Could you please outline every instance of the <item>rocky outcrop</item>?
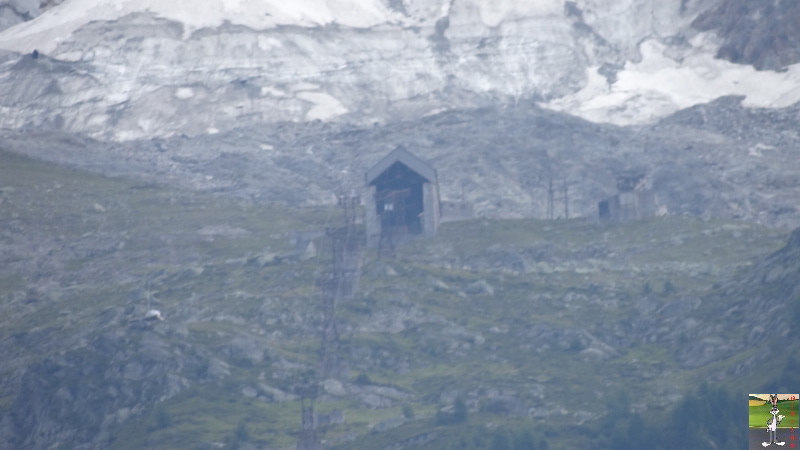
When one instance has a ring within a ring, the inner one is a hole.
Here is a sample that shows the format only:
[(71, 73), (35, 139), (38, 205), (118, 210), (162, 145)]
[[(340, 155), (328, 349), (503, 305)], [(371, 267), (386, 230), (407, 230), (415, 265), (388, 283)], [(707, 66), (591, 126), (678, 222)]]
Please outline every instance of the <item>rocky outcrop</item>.
[(32, 19), (40, 14), (39, 3), (37, 0), (11, 0), (0, 4), (0, 31), (11, 27), (19, 23)]
[(750, 64), (760, 70), (775, 70), (784, 69), (788, 66), (800, 62), (800, 30), (797, 26), (800, 21), (800, 3), (792, 1), (756, 2), (745, 0), (725, 0), (719, 6), (700, 15), (692, 24), (694, 28), (705, 31), (713, 30), (723, 41), (717, 53), (717, 57), (741, 64)]
[[(63, 352), (60, 356), (47, 357), (25, 369), (19, 378), (14, 401), (3, 420), (6, 424), (5, 440), (0, 449), (24, 448), (39, 449), (48, 448), (56, 441), (73, 448), (96, 448), (108, 445), (109, 429), (143, 412), (151, 409), (159, 402), (172, 397), (188, 386), (188, 381), (181, 372), (188, 361), (175, 358), (172, 350), (150, 326), (138, 331), (122, 326), (124, 331), (103, 333), (84, 343), (83, 347)], [(53, 346), (52, 342), (40, 341), (39, 346)]]
[[(735, 278), (723, 281), (725, 288), (708, 296), (706, 302), (713, 307), (720, 318), (731, 323), (738, 323), (738, 331), (717, 325), (707, 324), (703, 327), (681, 326), (675, 330), (688, 340), (688, 345), (675, 354), (685, 367), (698, 367), (732, 355), (746, 348), (765, 348), (726, 370), (726, 374), (739, 374), (763, 364), (769, 364), (770, 353), (786, 347), (786, 340), (800, 316), (800, 228), (791, 233), (785, 246), (779, 250), (756, 261), (754, 265), (737, 274)], [(698, 308), (700, 315), (710, 313), (709, 305)], [(780, 368), (771, 368), (771, 376), (780, 376)], [(696, 326), (701, 322), (690, 319)]]
[(23, 22), (29, 21), (37, 17), (49, 9), (62, 3), (63, 0), (7, 0), (0, 4), (0, 32)]

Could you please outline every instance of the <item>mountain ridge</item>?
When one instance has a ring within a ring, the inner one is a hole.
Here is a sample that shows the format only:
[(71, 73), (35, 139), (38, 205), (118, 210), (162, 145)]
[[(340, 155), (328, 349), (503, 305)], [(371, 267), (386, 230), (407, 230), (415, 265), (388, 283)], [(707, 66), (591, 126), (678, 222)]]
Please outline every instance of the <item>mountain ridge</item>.
[[(270, 1), (231, 2), (207, 1), (207, 7), (188, 8), (156, 1), (150, 11), (137, 2), (112, 5), (95, 0), (76, 0), (55, 6), (33, 20), (0, 32), (0, 47), (24, 52), (15, 58), (29, 58), (33, 49), (64, 64), (75, 63), (71, 77), (60, 77), (31, 68), (22, 71), (10, 54), (0, 68), (0, 87), (8, 92), (29, 92), (29, 97), (17, 95), (0, 102), (4, 112), (2, 128), (47, 127), (115, 141), (168, 136), (210, 134), (248, 124), (321, 120), (366, 124), (405, 120), (443, 110), (532, 101), (597, 122), (624, 124), (650, 124), (680, 109), (727, 95), (746, 95), (748, 107), (784, 107), (800, 100), (794, 87), (800, 79), (800, 66), (790, 65), (781, 72), (760, 71), (714, 59), (721, 38), (692, 29), (693, 20), (718, 5), (718, 1), (664, 2), (637, 0), (625, 8), (605, 0), (523, 3), (507, 1), (496, 5), (480, 0), (445, 2), (437, 8), (418, 2), (345, 1), (352, 9), (315, 8), (313, 2), (301, 2), (281, 16), (251, 13), (278, 6)], [(265, 29), (250, 21), (269, 21)], [(100, 15), (88, 22), (97, 7)], [(339, 13), (353, 20), (338, 20)]]

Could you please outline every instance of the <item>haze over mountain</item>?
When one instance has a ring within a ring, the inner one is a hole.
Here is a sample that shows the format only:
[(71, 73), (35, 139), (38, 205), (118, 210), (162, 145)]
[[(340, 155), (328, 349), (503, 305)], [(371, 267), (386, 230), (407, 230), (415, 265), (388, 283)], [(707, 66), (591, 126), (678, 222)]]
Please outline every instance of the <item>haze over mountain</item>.
[[(491, 439), (525, 442), (517, 448), (703, 448), (730, 448), (739, 443), (736, 401), (719, 403), (726, 387), (789, 393), (798, 383), (797, 345), (789, 333), (800, 315), (800, 228), (800, 175), (800, 2), (793, 0), (173, 0), (8, 0), (0, 4), (0, 268), (0, 448), (293, 448), (299, 439), (302, 387), (314, 373), (323, 313), (319, 306), (321, 273), (329, 269), (329, 243), (320, 231), (337, 224), (336, 194), (361, 191), (366, 171), (400, 143), (436, 167), (441, 201), (466, 201), (477, 218), (443, 224), (436, 239), (399, 246), (396, 260), (365, 253), (358, 293), (340, 305), (341, 358), (352, 371), (318, 381), (317, 425), (331, 448), (487, 448)], [(618, 192), (619, 175), (643, 175), (665, 217), (626, 223), (596, 221), (599, 202)], [(698, 402), (691, 395), (702, 381), (718, 386)], [(164, 321), (147, 321), (151, 307), (163, 313)]]

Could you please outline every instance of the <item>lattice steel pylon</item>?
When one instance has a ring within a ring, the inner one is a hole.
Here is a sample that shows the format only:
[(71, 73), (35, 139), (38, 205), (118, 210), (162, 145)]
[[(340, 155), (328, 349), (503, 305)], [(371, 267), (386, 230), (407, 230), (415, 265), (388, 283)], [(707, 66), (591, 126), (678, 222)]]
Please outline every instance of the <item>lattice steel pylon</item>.
[(332, 270), (321, 278), (318, 283), (322, 290), (323, 313), (323, 327), (321, 339), (320, 360), (320, 376), (324, 379), (330, 377), (342, 377), (346, 375), (347, 369), (339, 357), (339, 333), (336, 321), (336, 308), (339, 301), (353, 297), (358, 288), (362, 258), (363, 238), (356, 225), (357, 208), (361, 200), (355, 195), (339, 196), (338, 203), (343, 210), (345, 225), (339, 228), (328, 228), (325, 233), (331, 242), (332, 258)]
[(304, 386), (294, 390), (301, 398), (301, 430), (296, 449), (299, 450), (322, 450), (323, 448), (318, 435), (316, 426), (314, 408), (314, 403), (316, 399), (318, 388), (318, 383), (314, 382), (313, 384)]
[(297, 450), (317, 450), (322, 448), (317, 430), (313, 407), (321, 382), (329, 378), (347, 378), (348, 367), (339, 355), (339, 332), (336, 319), (336, 308), (339, 301), (353, 296), (358, 288), (362, 258), (363, 238), (356, 225), (356, 218), (360, 199), (353, 195), (339, 197), (339, 206), (343, 209), (345, 226), (338, 228), (326, 228), (326, 236), (331, 240), (332, 258), (332, 268), (317, 279), (317, 285), (320, 289), (323, 309), (323, 321), (320, 339), (320, 348), (318, 358), (318, 367), (315, 373), (315, 379), (302, 401), (302, 430), (297, 446)]

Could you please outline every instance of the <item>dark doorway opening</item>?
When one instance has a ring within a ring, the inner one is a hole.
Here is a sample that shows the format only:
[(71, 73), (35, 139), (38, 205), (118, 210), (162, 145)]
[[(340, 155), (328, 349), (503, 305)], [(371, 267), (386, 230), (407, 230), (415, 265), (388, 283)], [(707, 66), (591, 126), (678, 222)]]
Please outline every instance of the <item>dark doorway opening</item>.
[(608, 200), (604, 200), (600, 202), (599, 201), (598, 207), (599, 205), (599, 218), (602, 219), (606, 219), (610, 218), (610, 211), (609, 204)]
[(381, 228), (387, 231), (392, 227), (394, 234), (422, 234), (422, 217), (424, 209), (423, 194), (423, 185), (427, 180), (400, 162), (396, 162), (373, 181), (376, 188), (376, 211), (381, 221)]

